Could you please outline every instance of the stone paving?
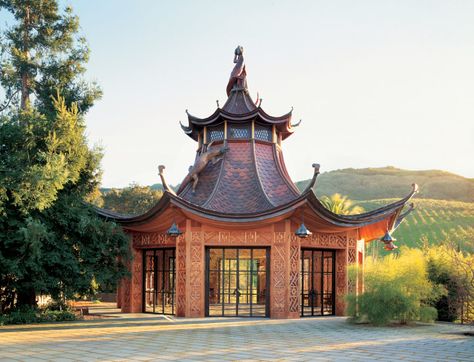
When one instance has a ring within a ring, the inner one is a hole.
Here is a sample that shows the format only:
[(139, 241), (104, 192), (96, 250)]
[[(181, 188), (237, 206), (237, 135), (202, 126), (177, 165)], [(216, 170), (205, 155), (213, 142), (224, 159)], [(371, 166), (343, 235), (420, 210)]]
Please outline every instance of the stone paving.
[(463, 332), (474, 331), (472, 327), (456, 326), (450, 324), (420, 325), (405, 327), (382, 328), (348, 324), (343, 317), (308, 318), (296, 320), (246, 319), (181, 319), (159, 316), (110, 314), (110, 318), (95, 320), (50, 324), (0, 327), (0, 361), (94, 361), (144, 361), (148, 360), (203, 361), (251, 361), (255, 360), (308, 361), (391, 361), (399, 360), (414, 361), (474, 361), (474, 337), (465, 336)]

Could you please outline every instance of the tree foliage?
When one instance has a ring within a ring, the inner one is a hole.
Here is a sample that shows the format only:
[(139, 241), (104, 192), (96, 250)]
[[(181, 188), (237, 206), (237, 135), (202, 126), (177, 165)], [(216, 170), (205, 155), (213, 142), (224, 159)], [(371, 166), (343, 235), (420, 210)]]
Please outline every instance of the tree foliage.
[[(93, 281), (105, 286), (112, 285), (127, 272), (123, 263), (128, 257), (128, 239), (118, 226), (99, 218), (91, 205), (85, 202), (97, 190), (100, 179), (99, 163), (102, 155), (99, 149), (90, 149), (87, 144), (83, 114), (98, 96), (94, 86), (88, 86), (79, 79), (84, 70), (83, 64), (87, 59), (85, 48), (74, 47), (79, 22), (68, 8), (64, 14), (59, 14), (56, 1), (0, 0), (0, 10), (5, 9), (13, 14), (16, 23), (4, 33), (2, 67), (0, 82), (7, 96), (14, 98), (19, 94), (21, 100), (10, 102), (0, 120), (0, 312), (22, 305), (34, 305), (36, 293), (50, 294), (53, 298), (71, 297), (78, 293), (90, 293)], [(29, 101), (32, 94), (34, 102)]]
[(136, 215), (144, 213), (153, 207), (160, 199), (163, 193), (162, 191), (152, 189), (148, 186), (141, 186), (134, 183), (123, 189), (111, 189), (103, 195), (103, 208), (124, 214)]
[(6, 10), (14, 17), (14, 23), (2, 33), (3, 38), (0, 44), (2, 53), (1, 63), (0, 82), (6, 94), (4, 105), (20, 106), (23, 110), (30, 102), (33, 95), (34, 105), (41, 114), (55, 114), (55, 107), (50, 96), (55, 96), (58, 90), (61, 94), (68, 108), (75, 102), (81, 113), (85, 113), (102, 93), (100, 89), (95, 83), (89, 84), (82, 79), (89, 56), (89, 50), (85, 38), (78, 36), (79, 20), (68, 6), (61, 14), (56, 0), (0, 0), (0, 10)]
[(362, 207), (355, 205), (352, 200), (349, 200), (347, 196), (343, 196), (338, 193), (329, 196), (322, 196), (320, 200), (323, 206), (327, 209), (331, 211), (336, 214), (350, 215), (363, 213), (364, 209)]

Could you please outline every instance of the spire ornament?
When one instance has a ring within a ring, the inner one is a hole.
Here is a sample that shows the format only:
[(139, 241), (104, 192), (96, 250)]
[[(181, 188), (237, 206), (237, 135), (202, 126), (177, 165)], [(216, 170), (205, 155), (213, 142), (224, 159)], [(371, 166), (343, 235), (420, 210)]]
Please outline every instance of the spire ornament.
[(243, 90), (246, 92), (248, 92), (246, 76), (246, 71), (243, 53), (243, 47), (239, 45), (234, 52), (234, 61), (235, 65), (231, 73), (229, 81), (226, 90), (228, 97), (233, 90)]

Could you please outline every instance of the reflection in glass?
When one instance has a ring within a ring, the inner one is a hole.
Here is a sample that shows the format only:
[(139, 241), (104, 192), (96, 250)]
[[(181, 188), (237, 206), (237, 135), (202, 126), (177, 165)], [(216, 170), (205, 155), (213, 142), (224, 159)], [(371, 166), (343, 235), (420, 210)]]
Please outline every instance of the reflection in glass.
[(149, 312), (163, 314), (175, 314), (175, 249), (153, 249), (145, 251), (144, 266), (145, 275), (144, 302), (144, 311)]
[(301, 257), (301, 269), (300, 273), (301, 277), (301, 315), (304, 316), (330, 315), (334, 314), (334, 293), (333, 289), (334, 281), (334, 265), (335, 251), (308, 250), (302, 250)]
[(263, 317), (267, 315), (267, 300), (266, 296), (267, 280), (266, 266), (267, 258), (267, 249), (243, 248), (209, 248), (207, 254), (208, 316), (259, 316)]

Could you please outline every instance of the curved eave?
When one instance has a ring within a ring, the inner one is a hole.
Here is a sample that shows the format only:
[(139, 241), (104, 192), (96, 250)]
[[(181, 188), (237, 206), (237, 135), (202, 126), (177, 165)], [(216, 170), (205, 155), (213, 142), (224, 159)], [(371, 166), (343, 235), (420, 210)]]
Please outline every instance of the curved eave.
[(199, 118), (192, 115), (187, 111), (186, 112), (188, 116), (188, 126), (180, 125), (185, 134), (197, 141), (197, 129), (201, 128), (201, 127), (213, 125), (225, 121), (223, 120), (239, 122), (249, 121), (255, 119), (257, 123), (275, 125), (280, 133), (282, 134), (282, 138), (285, 139), (293, 133), (294, 129), (291, 125), (292, 110), (286, 114), (279, 117), (274, 117), (267, 114), (259, 107), (253, 111), (241, 114), (230, 113), (220, 108), (219, 108), (210, 116), (206, 118)]
[(397, 222), (408, 213), (400, 214), (402, 209), (410, 198), (414, 195), (416, 191), (412, 192), (404, 198), (398, 201), (378, 209), (366, 213), (355, 215), (341, 215), (335, 214), (325, 208), (320, 202), (311, 189), (292, 201), (286, 204), (262, 212), (249, 214), (230, 214), (218, 212), (206, 209), (188, 202), (166, 191), (160, 200), (155, 206), (145, 213), (137, 216), (130, 216), (122, 215), (102, 209), (96, 208), (97, 213), (103, 217), (119, 223), (126, 228), (145, 224), (154, 219), (162, 213), (170, 206), (174, 206), (192, 215), (217, 222), (229, 223), (250, 223), (263, 221), (293, 214), (295, 210), (307, 203), (315, 216), (324, 221), (329, 225), (338, 227), (342, 230), (359, 228), (385, 220), (391, 220), (392, 224), (388, 226), (393, 229)]
[(390, 230), (393, 228), (401, 211), (406, 204), (413, 196), (417, 192), (414, 188), (407, 196), (400, 200), (380, 208), (364, 213), (353, 215), (342, 215), (336, 214), (325, 208), (311, 189), (307, 191), (303, 194), (307, 199), (314, 212), (316, 213), (327, 221), (334, 225), (344, 227), (361, 227), (373, 224), (384, 220), (391, 219), (391, 224), (387, 226)]
[(258, 115), (262, 120), (272, 124), (279, 124), (286, 123), (291, 121), (292, 114), (292, 110), (286, 114), (277, 117), (268, 115), (262, 108), (259, 107), (254, 110), (250, 112), (240, 114), (232, 113), (226, 111), (218, 107), (215, 112), (211, 116), (204, 118), (200, 118), (192, 115), (186, 111), (188, 118), (189, 123), (195, 125), (204, 126), (209, 125), (213, 123), (217, 120), (222, 117), (228, 120), (241, 121), (249, 120), (256, 117)]

